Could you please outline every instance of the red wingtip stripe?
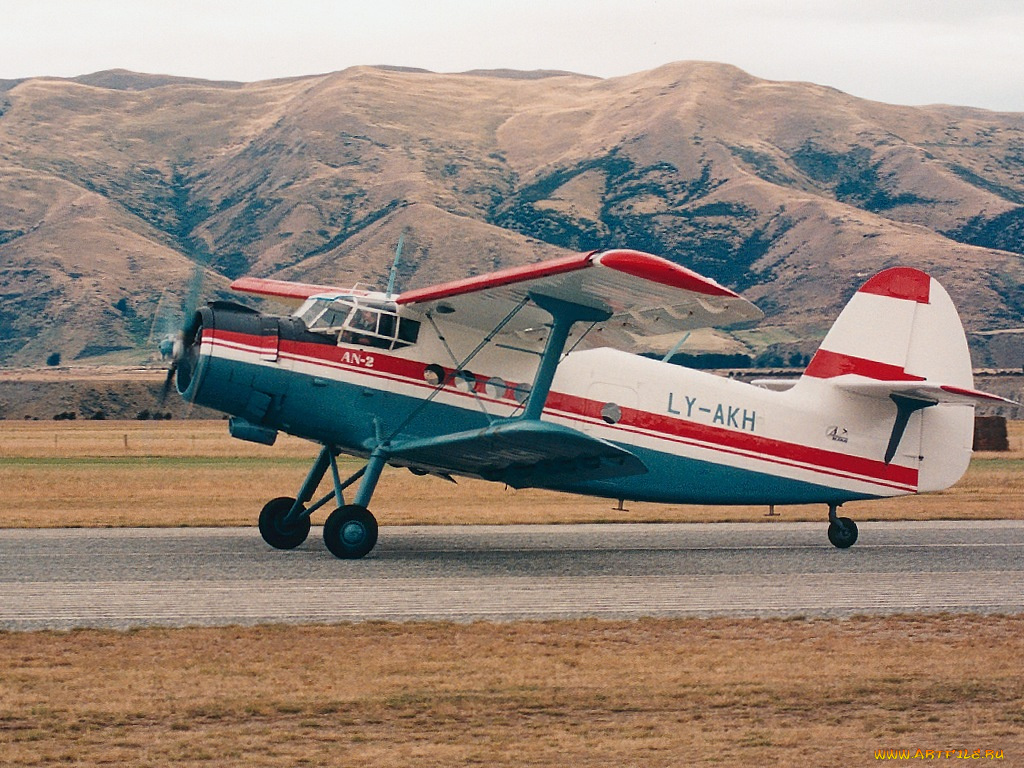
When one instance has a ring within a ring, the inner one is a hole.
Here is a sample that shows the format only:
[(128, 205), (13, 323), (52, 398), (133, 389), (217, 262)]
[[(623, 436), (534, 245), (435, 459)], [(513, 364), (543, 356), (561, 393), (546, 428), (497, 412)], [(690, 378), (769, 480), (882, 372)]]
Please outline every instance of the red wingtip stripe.
[(917, 269), (906, 267), (897, 267), (882, 271), (871, 278), (859, 289), (858, 293), (865, 293), (913, 301), (924, 304), (928, 304), (930, 300), (930, 288), (931, 278), (925, 273)]
[(714, 281), (682, 266), (663, 258), (639, 251), (621, 249), (607, 251), (596, 256), (595, 261), (602, 266), (637, 277), (668, 286), (705, 295), (738, 298), (737, 294)]

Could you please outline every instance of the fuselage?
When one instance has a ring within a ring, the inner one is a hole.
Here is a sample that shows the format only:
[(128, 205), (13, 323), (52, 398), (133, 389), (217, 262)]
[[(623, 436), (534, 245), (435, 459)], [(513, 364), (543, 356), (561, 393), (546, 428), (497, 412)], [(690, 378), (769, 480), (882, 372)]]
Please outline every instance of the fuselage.
[[(735, 504), (842, 503), (849, 500), (914, 493), (919, 489), (921, 464), (920, 428), (911, 431), (893, 462), (882, 462), (890, 421), (886, 402), (848, 396), (816, 382), (801, 380), (794, 388), (781, 392), (607, 348), (570, 352), (560, 363), (541, 417), (629, 449), (648, 467), (645, 474), (579, 483), (569, 476), (545, 484), (549, 488), (606, 497), (674, 503)], [(464, 366), (459, 365), (480, 344), (479, 334), (452, 324), (422, 328), (415, 343), (386, 349), (311, 332), (298, 317), (272, 317), (227, 307), (202, 309), (203, 328), (189, 375), (178, 384), (185, 397), (269, 430), (279, 430), (365, 457), (381, 442), (423, 438), (475, 429), (520, 415), (539, 359), (535, 350), (497, 343), (486, 345)], [(443, 466), (412, 468), (443, 472)]]

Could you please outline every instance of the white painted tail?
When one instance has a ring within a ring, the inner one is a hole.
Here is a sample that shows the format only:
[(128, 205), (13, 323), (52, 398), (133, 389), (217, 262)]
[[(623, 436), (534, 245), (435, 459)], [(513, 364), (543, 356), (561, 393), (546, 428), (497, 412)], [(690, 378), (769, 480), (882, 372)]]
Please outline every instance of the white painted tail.
[(837, 409), (836, 423), (850, 422), (858, 433), (873, 436), (875, 453), (884, 445), (883, 461), (918, 467), (918, 492), (939, 490), (955, 483), (968, 467), (972, 448), (974, 403), (1005, 400), (1000, 397), (975, 390), (968, 346), (961, 321), (949, 295), (938, 282), (919, 270), (902, 267), (882, 271), (867, 281), (849, 301), (808, 366), (801, 381), (803, 391), (816, 391)]
[(972, 371), (966, 338), (957, 312), (949, 296), (939, 283), (921, 271), (910, 268), (893, 268), (879, 273), (866, 282), (852, 298), (835, 323), (809, 365), (805, 375), (819, 378), (836, 379), (849, 376), (870, 381), (887, 381), (903, 383), (926, 381), (968, 389), (973, 389)]

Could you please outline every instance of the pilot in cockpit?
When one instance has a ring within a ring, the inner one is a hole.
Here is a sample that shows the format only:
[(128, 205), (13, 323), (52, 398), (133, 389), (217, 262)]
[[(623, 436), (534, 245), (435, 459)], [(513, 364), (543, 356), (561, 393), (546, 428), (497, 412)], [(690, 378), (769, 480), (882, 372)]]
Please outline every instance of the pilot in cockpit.
[(357, 309), (349, 319), (346, 330), (341, 334), (340, 342), (379, 346), (381, 340), (376, 338), (377, 324), (377, 313), (367, 309)]

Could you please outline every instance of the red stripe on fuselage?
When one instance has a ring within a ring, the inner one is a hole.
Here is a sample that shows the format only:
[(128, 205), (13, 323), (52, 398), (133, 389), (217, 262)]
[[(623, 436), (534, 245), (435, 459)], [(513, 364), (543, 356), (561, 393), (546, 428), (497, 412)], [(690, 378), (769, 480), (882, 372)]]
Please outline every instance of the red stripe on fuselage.
[[(916, 488), (918, 473), (916, 469), (881, 462), (861, 457), (838, 453), (690, 421), (666, 415), (622, 407), (622, 418), (613, 428), (635, 428), (627, 430), (642, 434), (648, 434), (699, 447), (710, 447), (730, 453), (816, 471), (831, 470), (838, 476), (857, 479), (866, 477), (892, 487)], [(595, 423), (601, 423), (600, 412), (603, 403), (571, 395), (552, 392), (547, 402), (547, 409), (588, 417)]]
[[(601, 418), (602, 403), (571, 394), (551, 392), (544, 409), (556, 415), (621, 431), (665, 440), (849, 479), (871, 482), (887, 487), (913, 492), (917, 488), (918, 474), (917, 469), (815, 448), (699, 423), (636, 409), (622, 408), (622, 419), (613, 426), (607, 425)], [(423, 380), (424, 363), (396, 357), (381, 351), (364, 348), (353, 348), (281, 339), (280, 357), (337, 370), (342, 370), (431, 390), (436, 388)], [(261, 336), (214, 329), (204, 332), (204, 340), (246, 351), (258, 357), (261, 349)], [(445, 393), (512, 406), (516, 403), (509, 398), (498, 400), (446, 387)], [(373, 358), (372, 366), (343, 363), (342, 358), (346, 352)]]

